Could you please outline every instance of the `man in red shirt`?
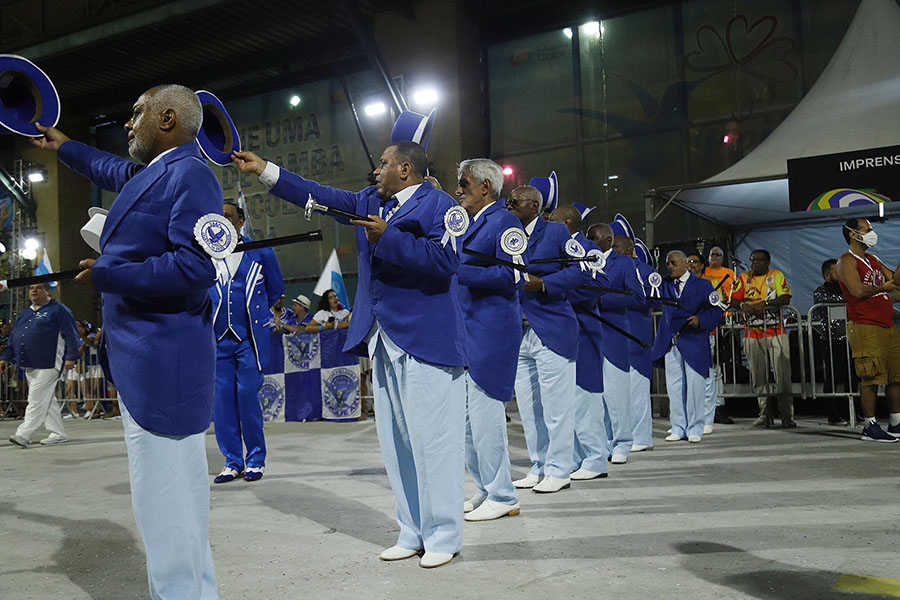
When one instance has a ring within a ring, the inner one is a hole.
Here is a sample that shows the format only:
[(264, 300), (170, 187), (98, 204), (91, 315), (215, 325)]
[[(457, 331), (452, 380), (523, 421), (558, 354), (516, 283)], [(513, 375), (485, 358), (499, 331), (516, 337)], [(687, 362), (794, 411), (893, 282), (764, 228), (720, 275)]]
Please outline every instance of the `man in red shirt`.
[[(839, 283), (847, 303), (848, 323), (848, 339), (853, 355), (856, 372), (860, 379), (860, 401), (865, 422), (861, 437), (863, 441), (897, 442), (900, 437), (900, 334), (893, 322), (893, 306), (891, 293), (897, 291), (900, 278), (900, 266), (893, 272), (873, 254), (867, 254), (866, 250), (876, 245), (877, 236), (867, 219), (848, 219), (841, 230), (850, 250), (841, 256), (837, 265)], [(875, 420), (875, 408), (878, 385), (885, 385), (890, 413), (890, 425), (886, 433)]]

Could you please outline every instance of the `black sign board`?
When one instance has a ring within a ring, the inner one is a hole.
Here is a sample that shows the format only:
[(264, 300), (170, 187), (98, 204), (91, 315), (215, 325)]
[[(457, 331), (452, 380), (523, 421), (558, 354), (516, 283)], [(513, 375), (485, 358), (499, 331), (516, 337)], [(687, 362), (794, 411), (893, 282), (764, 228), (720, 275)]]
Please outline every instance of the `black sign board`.
[(870, 205), (877, 211), (877, 204), (883, 202), (900, 201), (900, 145), (879, 148), (787, 160), (791, 211), (810, 211), (850, 207), (859, 208)]

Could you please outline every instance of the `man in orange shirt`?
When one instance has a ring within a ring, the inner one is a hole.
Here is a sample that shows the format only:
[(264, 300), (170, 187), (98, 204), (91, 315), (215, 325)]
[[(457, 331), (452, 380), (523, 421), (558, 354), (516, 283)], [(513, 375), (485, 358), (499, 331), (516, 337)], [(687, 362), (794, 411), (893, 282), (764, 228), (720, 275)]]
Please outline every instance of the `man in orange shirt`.
[[(705, 425), (712, 431), (713, 423), (734, 424), (733, 420), (728, 416), (723, 395), (724, 387), (723, 374), (716, 341), (718, 329), (710, 333), (710, 344), (712, 355), (712, 367), (706, 401), (708, 410)], [(736, 281), (736, 276), (733, 270), (723, 266), (724, 253), (721, 247), (716, 246), (710, 249), (708, 257), (708, 264), (702, 276), (711, 282), (714, 288), (718, 290), (726, 303), (730, 300), (733, 287)]]
[(752, 424), (759, 427), (766, 424), (766, 396), (769, 392), (768, 373), (770, 364), (775, 377), (774, 391), (778, 398), (778, 408), (781, 416), (783, 428), (792, 428), (797, 426), (793, 418), (793, 406), (789, 342), (779, 308), (790, 303), (791, 292), (782, 271), (770, 268), (770, 253), (762, 248), (752, 251), (750, 259), (751, 270), (740, 275), (732, 291), (731, 306), (740, 307), (745, 317), (745, 334), (743, 342), (743, 349), (749, 363), (751, 383), (758, 396), (760, 415)]

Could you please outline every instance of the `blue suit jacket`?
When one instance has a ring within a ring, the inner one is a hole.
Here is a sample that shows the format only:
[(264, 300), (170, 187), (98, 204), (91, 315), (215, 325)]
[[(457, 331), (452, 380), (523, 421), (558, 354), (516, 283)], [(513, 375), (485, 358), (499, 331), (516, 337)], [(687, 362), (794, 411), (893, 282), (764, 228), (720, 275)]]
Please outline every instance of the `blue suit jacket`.
[[(522, 321), (517, 292), (524, 280), (516, 281), (511, 267), (496, 265), (490, 266), (482, 265), (478, 258), (463, 253), (458, 273), (460, 302), (465, 320), (470, 377), (492, 397), (505, 402), (512, 399), (519, 351), (522, 335)], [(509, 228), (522, 229), (519, 220), (505, 209), (502, 202), (494, 202), (471, 224), (463, 239), (463, 247), (509, 261), (513, 258), (500, 248), (500, 236)]]
[[(651, 311), (654, 304), (650, 297), (652, 289), (648, 281), (650, 274), (658, 271), (643, 261), (635, 259), (638, 279), (643, 288), (647, 300), (641, 305), (626, 308), (630, 327), (629, 332), (648, 343), (653, 339), (653, 327)], [(630, 366), (649, 379), (652, 375), (652, 363), (651, 348), (644, 348), (632, 341), (629, 346), (629, 360)]]
[[(458, 297), (457, 272), (460, 260), (450, 243), (440, 244), (445, 231), (443, 220), (448, 209), (458, 205), (449, 195), (436, 189), (426, 180), (390, 219), (389, 225), (376, 245), (366, 240), (364, 228), (358, 227), (356, 233), (359, 258), (359, 277), (353, 316), (350, 322), (345, 351), (360, 355), (367, 355), (365, 339), (375, 321), (399, 347), (419, 360), (436, 365), (455, 367), (467, 365), (464, 323)], [(357, 193), (320, 185), (281, 168), (278, 182), (270, 189), (273, 194), (299, 206), (304, 206), (310, 193), (319, 203), (361, 215), (380, 214), (381, 202), (373, 185)], [(336, 218), (340, 222), (347, 223), (346, 219)]]
[[(687, 363), (695, 372), (704, 377), (708, 376), (711, 363), (709, 333), (724, 321), (724, 312), (719, 308), (709, 303), (709, 295), (714, 289), (710, 281), (690, 274), (680, 298), (681, 308), (667, 304), (663, 308), (663, 312), (652, 349), (654, 366), (664, 367), (664, 357), (672, 346), (673, 339), (677, 333), (676, 345)], [(662, 285), (662, 295), (672, 297), (678, 296), (671, 278), (667, 278)], [(699, 328), (694, 328), (686, 325), (687, 318), (695, 314), (699, 320)]]
[[(643, 305), (646, 301), (643, 288), (637, 279), (635, 261), (632, 257), (620, 255), (613, 249), (607, 258), (604, 269), (607, 274), (609, 287), (631, 290), (633, 295), (613, 294), (604, 295), (600, 304), (600, 313), (603, 318), (619, 328), (633, 334), (626, 309)], [(630, 371), (629, 354), (630, 339), (602, 324), (603, 336), (603, 357), (622, 371)], [(651, 339), (648, 337), (642, 340), (650, 345)]]
[(194, 242), (193, 229), (199, 217), (211, 213), (221, 214), (223, 201), (222, 189), (194, 142), (177, 147), (147, 168), (71, 140), (60, 147), (58, 154), (63, 163), (105, 189), (119, 193), (109, 213), (100, 240), (101, 253), (92, 270), (93, 286), (103, 294), (104, 333), (100, 357), (108, 376), (120, 391), (120, 398), (139, 425), (145, 429), (167, 435), (188, 435), (205, 431), (211, 422), (215, 379), (215, 346), (208, 290), (216, 277), (211, 258)]
[[(244, 287), (245, 293), (244, 301), (246, 314), (250, 325), (250, 340), (255, 352), (258, 367), (261, 371), (269, 364), (269, 331), (264, 327), (270, 320), (272, 315), (270, 309), (284, 293), (285, 287), (281, 271), (274, 250), (270, 247), (245, 252), (234, 279), (243, 278), (246, 282)], [(218, 278), (215, 285), (209, 290), (213, 305), (213, 324), (221, 308), (224, 287)], [(214, 330), (217, 341), (227, 330)], [(242, 236), (242, 241), (249, 242), (250, 240)]]
[[(598, 393), (603, 391), (602, 364), (603, 328), (601, 322), (597, 319), (599, 312), (597, 299), (601, 294), (596, 291), (576, 288), (567, 292), (567, 298), (571, 302), (579, 324), (579, 335), (578, 354), (576, 366), (576, 384), (584, 390)], [(584, 277), (583, 287), (597, 286), (608, 287), (608, 276), (604, 273), (596, 273), (589, 268), (582, 272)], [(585, 237), (582, 233), (578, 232), (574, 237), (587, 251), (600, 250), (599, 246)]]
[[(580, 266), (576, 263), (546, 263), (529, 265), (529, 271), (543, 279), (547, 292), (538, 293), (519, 291), (519, 299), (523, 313), (541, 341), (554, 352), (571, 360), (576, 360), (578, 351), (578, 322), (571, 304), (566, 297), (566, 293), (585, 282)], [(525, 262), (548, 258), (568, 258), (564, 245), (571, 238), (567, 228), (563, 223), (550, 223), (538, 217), (533, 231), (528, 240), (528, 247), (524, 255)]]

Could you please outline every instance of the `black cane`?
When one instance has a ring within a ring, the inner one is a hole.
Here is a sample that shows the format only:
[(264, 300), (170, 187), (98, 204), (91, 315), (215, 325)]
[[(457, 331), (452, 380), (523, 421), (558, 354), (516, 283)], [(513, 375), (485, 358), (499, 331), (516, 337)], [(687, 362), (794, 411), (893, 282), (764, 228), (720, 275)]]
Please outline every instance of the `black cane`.
[(635, 342), (643, 348), (649, 348), (649, 344), (641, 340), (633, 335), (611, 323), (607, 320), (592, 312), (587, 311), (577, 310), (576, 313), (579, 314), (588, 315), (600, 321), (602, 324), (619, 333), (630, 340)]
[(552, 258), (530, 260), (528, 264), (544, 264), (561, 263), (584, 262), (595, 262), (598, 257), (590, 255), (592, 256), (578, 257)]

